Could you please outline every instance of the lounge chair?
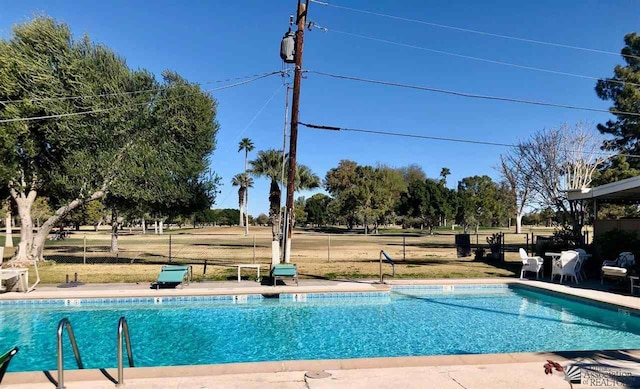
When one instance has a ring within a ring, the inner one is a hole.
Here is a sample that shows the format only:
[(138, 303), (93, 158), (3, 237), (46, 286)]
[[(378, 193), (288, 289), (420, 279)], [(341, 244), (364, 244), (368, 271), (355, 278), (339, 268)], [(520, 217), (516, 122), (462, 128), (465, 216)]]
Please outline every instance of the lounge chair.
[(579, 253), (575, 251), (570, 250), (568, 251), (562, 251), (560, 257), (554, 260), (552, 267), (552, 275), (551, 279), (553, 280), (555, 276), (560, 276), (560, 283), (562, 283), (565, 277), (569, 278), (570, 277), (574, 278), (577, 285), (579, 282), (577, 273), (580, 269), (580, 258)]
[(296, 286), (298, 286), (298, 279), (297, 266), (289, 264), (279, 264), (272, 267), (270, 272), (273, 280), (273, 285), (275, 286), (278, 278), (283, 279), (281, 278), (288, 277), (292, 277), (296, 283)]
[(613, 278), (617, 278), (619, 280), (624, 279), (628, 276), (630, 271), (635, 265), (635, 259), (634, 255), (630, 252), (621, 252), (615, 260), (605, 260), (601, 269), (601, 283), (603, 283), (605, 277)]
[[(33, 291), (40, 281), (38, 268), (36, 260), (11, 260), (4, 263), (4, 268), (0, 269), (0, 281), (17, 278), (17, 285), (18, 289), (25, 293)], [(30, 265), (34, 266), (36, 277), (35, 281), (30, 287), (28, 283), (28, 270)]]
[(0, 356), (0, 383), (1, 383), (4, 376), (11, 360), (17, 353), (19, 351), (18, 347), (17, 347), (12, 348), (12, 349)]
[(539, 276), (543, 269), (544, 259), (538, 256), (528, 256), (527, 252), (521, 247), (519, 250), (520, 257), (522, 261), (523, 265), (522, 266), (520, 279), (524, 279), (524, 272), (532, 272), (536, 273), (536, 280)]
[(192, 276), (192, 270), (191, 266), (173, 265), (167, 265), (163, 266), (156, 282), (151, 284), (151, 287), (156, 289), (165, 288), (174, 288), (182, 284), (183, 286), (186, 281), (187, 286), (191, 280)]

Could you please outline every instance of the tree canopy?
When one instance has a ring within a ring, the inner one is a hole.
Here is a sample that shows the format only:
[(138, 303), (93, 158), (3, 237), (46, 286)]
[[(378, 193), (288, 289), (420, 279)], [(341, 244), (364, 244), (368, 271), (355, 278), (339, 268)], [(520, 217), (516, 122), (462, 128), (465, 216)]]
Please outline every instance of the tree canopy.
[[(19, 255), (40, 258), (46, 234), (60, 218), (86, 203), (107, 196), (109, 204), (121, 206), (132, 203), (143, 203), (160, 213), (178, 209), (208, 207), (215, 195), (216, 175), (207, 174), (208, 158), (214, 150), (217, 130), (215, 100), (196, 85), (188, 82), (173, 71), (165, 71), (160, 82), (147, 70), (129, 68), (124, 60), (106, 46), (92, 42), (88, 35), (76, 40), (67, 25), (48, 17), (38, 17), (33, 20), (15, 27), (9, 40), (0, 40), (0, 100), (5, 101), (0, 107), (0, 119), (6, 120), (0, 133), (0, 180), (10, 189), (23, 225)], [(30, 236), (30, 208), (36, 196), (47, 196), (56, 210), (34, 238)], [(62, 115), (50, 119), (26, 120), (22, 118)]]

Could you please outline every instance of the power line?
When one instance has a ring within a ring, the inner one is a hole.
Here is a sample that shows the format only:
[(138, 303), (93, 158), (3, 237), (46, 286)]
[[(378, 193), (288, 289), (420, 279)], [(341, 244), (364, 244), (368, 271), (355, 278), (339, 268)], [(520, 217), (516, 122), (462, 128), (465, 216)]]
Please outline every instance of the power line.
[(640, 56), (629, 55), (610, 51), (558, 43), (545, 41), (518, 37), (509, 35), (500, 34), (454, 26), (414, 19), (365, 10), (333, 4), (326, 2), (315, 0), (309, 0), (312, 2), (321, 5), (366, 14), (397, 20), (426, 25), (441, 28), (482, 35), (530, 43), (570, 49), (603, 54), (621, 56), (628, 58), (640, 59)]
[[(390, 136), (401, 137), (430, 140), (442, 141), (480, 145), (516, 148), (521, 147), (520, 145), (514, 144), (464, 139), (456, 138), (430, 136), (388, 131), (374, 130), (354, 128), (340, 127), (324, 125), (320, 125), (298, 122), (301, 125), (311, 129), (320, 130), (335, 131), (352, 132)], [(640, 155), (636, 154), (614, 154), (599, 152), (594, 152), (593, 155), (600, 155), (609, 157), (616, 156), (622, 156), (632, 158), (640, 158)]]
[[(89, 95), (66, 96), (52, 97), (28, 98), (17, 100), (4, 100), (0, 101), (0, 104), (9, 104), (25, 102), (57, 101), (82, 99), (85, 98), (95, 98), (110, 97), (124, 95), (133, 95), (148, 92), (160, 91), (169, 88), (166, 86), (163, 87), (146, 89), (133, 91), (108, 93)], [(193, 83), (196, 85), (212, 84), (246, 79), (251, 78), (258, 78), (256, 79), (267, 77), (276, 74), (281, 74), (285, 72), (285, 69), (276, 71), (239, 77), (230, 78), (221, 80), (202, 82), (204, 83)]]
[(256, 113), (253, 117), (248, 123), (245, 127), (238, 135), (236, 140), (240, 139), (240, 138), (249, 128), (255, 121), (258, 117), (274, 98), (282, 88), (285, 85), (281, 84)]
[[(28, 121), (51, 119), (92, 114), (110, 111), (122, 108), (123, 107), (111, 107), (109, 108), (97, 109), (93, 110), (50, 115), (46, 115), (33, 117), (26, 117), (6, 119), (1, 119), (0, 123), (4, 123)], [(264, 78), (280, 73), (279, 71), (240, 82), (219, 87), (203, 90), (203, 92), (213, 92), (231, 88), (247, 84), (258, 80)], [(128, 105), (131, 107), (146, 105), (151, 103), (154, 101), (149, 101), (147, 102), (139, 103)], [(161, 99), (158, 101), (168, 101), (185, 97), (184, 95), (175, 97)]]
[(423, 139), (444, 141), (464, 143), (484, 145), (506, 147), (514, 147), (517, 145), (503, 143), (462, 139), (449, 138), (402, 133), (387, 131), (381, 131), (362, 129), (340, 127), (321, 125), (317, 125), (299, 122), (299, 124), (311, 129), (335, 131), (341, 131), (365, 133), (383, 135), (414, 138)]
[[(594, 80), (599, 80), (604, 78), (547, 69), (525, 65), (516, 64), (508, 62), (490, 59), (472, 56), (435, 49), (379, 38), (328, 28), (314, 24), (312, 27), (328, 32), (333, 32), (345, 35), (373, 41), (409, 48), (440, 54), (466, 59), (488, 63), (535, 71), (543, 72), (553, 74), (580, 78)], [(640, 84), (636, 83), (622, 81), (611, 79), (606, 79), (609, 82), (625, 85), (631, 85), (640, 87)]]
[(614, 110), (610, 110), (588, 107), (551, 103), (539, 101), (521, 99), (477, 94), (421, 86), (384, 81), (368, 79), (357, 77), (334, 74), (310, 70), (306, 70), (306, 72), (334, 78), (343, 79), (381, 85), (391, 86), (432, 92), (452, 95), (470, 98), (492, 100), (516, 103), (543, 106), (577, 110), (597, 112), (601, 112), (619, 115), (640, 116), (640, 113)]

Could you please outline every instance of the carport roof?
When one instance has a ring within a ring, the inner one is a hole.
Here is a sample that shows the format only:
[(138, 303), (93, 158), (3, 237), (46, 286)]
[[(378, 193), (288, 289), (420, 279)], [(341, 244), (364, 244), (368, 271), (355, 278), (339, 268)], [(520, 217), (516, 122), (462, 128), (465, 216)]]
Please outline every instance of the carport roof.
[(570, 201), (581, 200), (596, 200), (604, 202), (640, 203), (640, 176), (637, 176), (592, 188), (586, 188), (579, 190), (572, 190), (568, 191), (568, 198)]

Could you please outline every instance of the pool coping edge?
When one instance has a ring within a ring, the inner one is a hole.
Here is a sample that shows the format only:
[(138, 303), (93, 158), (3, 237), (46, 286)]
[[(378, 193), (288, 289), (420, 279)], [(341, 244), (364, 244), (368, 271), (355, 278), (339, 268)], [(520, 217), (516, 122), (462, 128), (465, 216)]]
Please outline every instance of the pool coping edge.
[[(553, 352), (534, 352), (518, 353), (417, 356), (341, 359), (315, 360), (296, 360), (197, 365), (124, 368), (125, 380), (167, 377), (188, 377), (259, 373), (275, 373), (320, 370), (343, 370), (412, 367), (476, 365), (515, 364), (521, 363), (540, 362), (541, 366), (548, 360), (559, 362), (582, 359), (612, 358), (621, 353), (628, 357), (640, 358), (640, 349), (622, 350), (565, 351)], [(50, 382), (42, 370), (32, 372), (7, 372), (3, 380), (3, 385), (46, 383)], [(107, 379), (99, 369), (87, 369), (83, 370), (65, 370), (65, 381), (98, 381)], [(105, 369), (112, 377), (117, 377), (117, 368)], [(56, 377), (56, 370), (49, 370), (51, 376)]]

